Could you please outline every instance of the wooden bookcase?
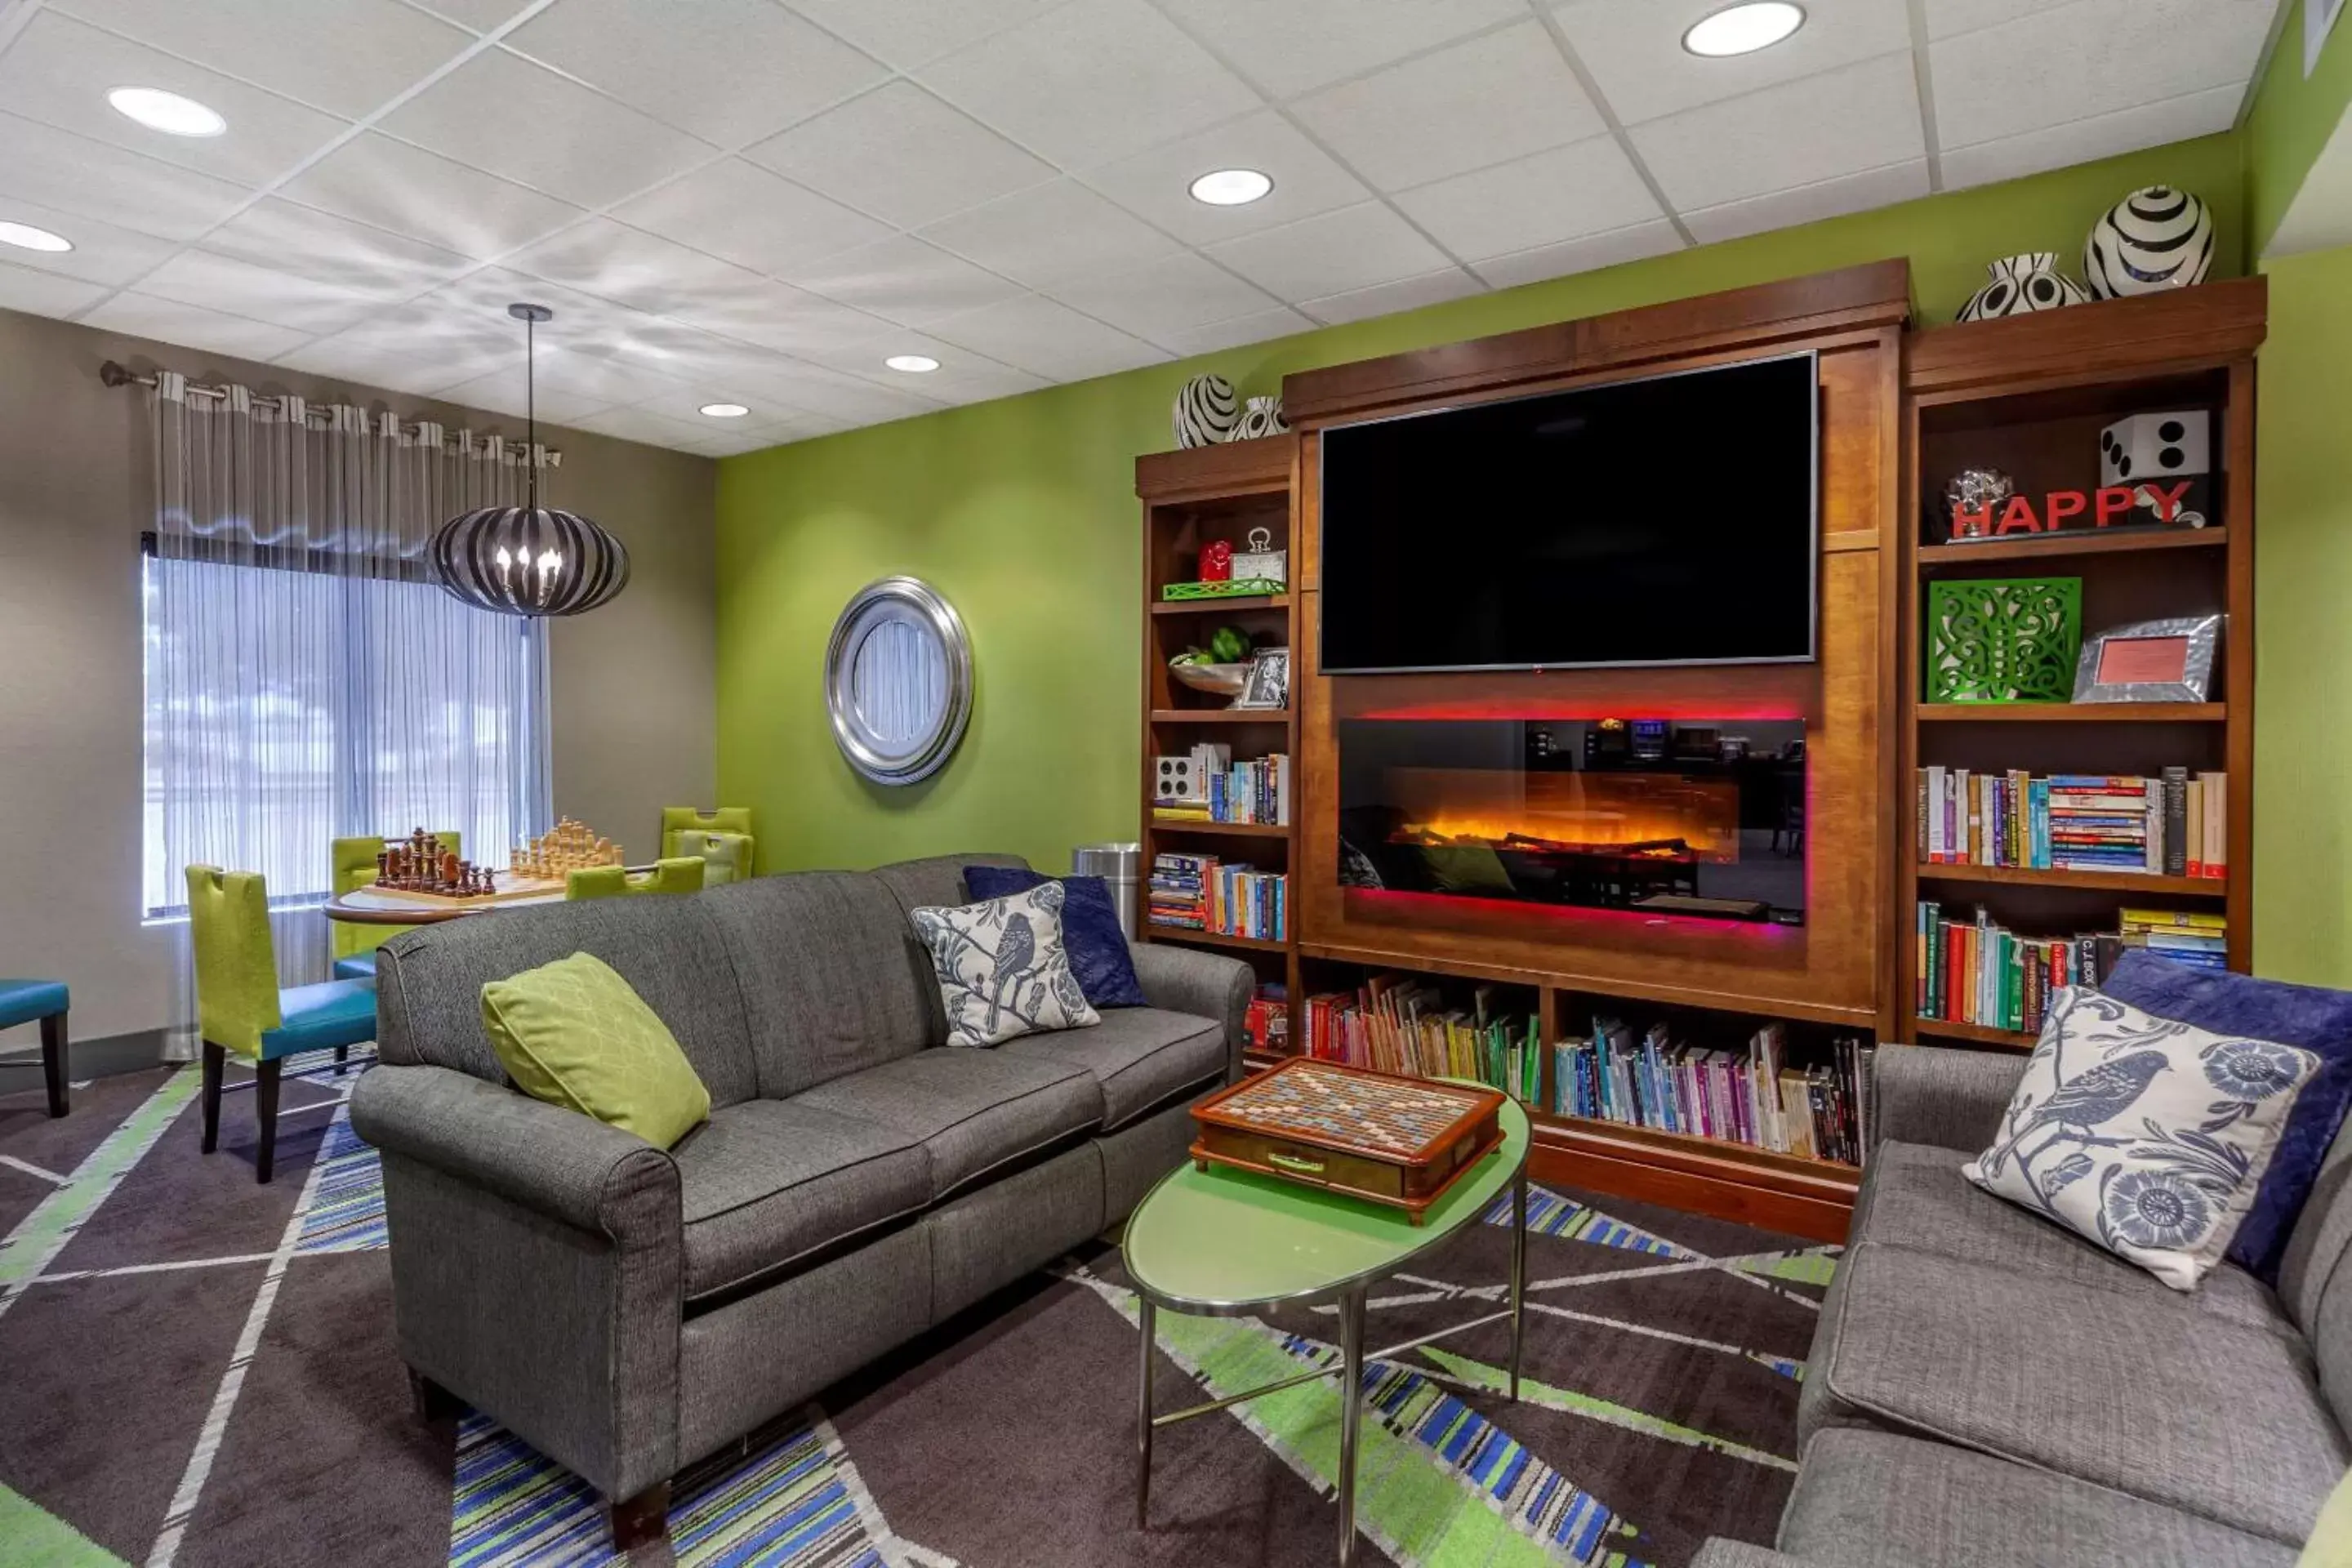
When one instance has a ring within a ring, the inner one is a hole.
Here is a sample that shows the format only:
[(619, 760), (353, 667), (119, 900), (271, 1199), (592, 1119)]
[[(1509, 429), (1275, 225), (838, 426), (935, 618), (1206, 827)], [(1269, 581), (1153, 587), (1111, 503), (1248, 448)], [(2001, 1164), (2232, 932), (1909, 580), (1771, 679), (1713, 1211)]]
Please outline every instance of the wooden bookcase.
[[(2111, 928), (2121, 906), (2218, 910), (2226, 916), (2229, 966), (2243, 971), (2251, 962), (2254, 531), (2254, 356), (2265, 331), (2266, 283), (2258, 278), (1914, 334), (1906, 354), (1899, 668), (1906, 673), (1895, 713), (1905, 805), (1895, 853), (1897, 894), (1889, 916), (1908, 938), (1922, 898), (1963, 916), (1978, 906), (2020, 934), (2057, 936)], [(1981, 705), (1924, 702), (1926, 585), (1936, 581), (2047, 574), (2082, 579), (2084, 636), (2148, 617), (2221, 611), (2228, 616), (2210, 702)], [(1931, 764), (1986, 771), (2155, 775), (2167, 764), (2228, 773), (2227, 879), (1921, 863), (1915, 770)], [(1941, 489), (1954, 470), (1983, 463), (2007, 471), (2039, 510), (2045, 492), (2097, 486), (2099, 429), (2126, 416), (2177, 409), (2208, 410), (2219, 514), (2209, 528), (2166, 533), (2078, 531), (1943, 543)], [(1903, 942), (1895, 991), (1907, 1029), (1924, 1040), (2028, 1050), (2032, 1036), (1979, 1025), (1916, 1017), (1921, 956), (1915, 938)]]

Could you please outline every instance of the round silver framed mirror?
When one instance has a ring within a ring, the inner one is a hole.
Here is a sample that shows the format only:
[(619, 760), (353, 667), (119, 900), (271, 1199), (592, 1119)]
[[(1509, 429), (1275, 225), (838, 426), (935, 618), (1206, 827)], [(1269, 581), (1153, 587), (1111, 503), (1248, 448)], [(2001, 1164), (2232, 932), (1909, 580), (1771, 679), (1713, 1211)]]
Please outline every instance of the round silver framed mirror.
[(956, 611), (936, 590), (916, 577), (896, 576), (872, 583), (851, 598), (835, 625), (827, 649), (824, 676), (828, 711), (838, 746), (852, 767), (875, 783), (900, 786), (920, 781), (944, 765), (964, 732), (973, 699), (971, 653), (968, 635)]

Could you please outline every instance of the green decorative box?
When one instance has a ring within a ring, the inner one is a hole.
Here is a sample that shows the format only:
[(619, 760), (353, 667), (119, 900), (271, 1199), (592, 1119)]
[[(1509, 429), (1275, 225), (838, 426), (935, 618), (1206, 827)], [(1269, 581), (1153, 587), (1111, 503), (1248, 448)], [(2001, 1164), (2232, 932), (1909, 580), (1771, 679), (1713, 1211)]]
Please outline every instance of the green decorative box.
[(1162, 601), (1178, 601), (1276, 595), (1285, 592), (1285, 585), (1281, 581), (1261, 578), (1248, 578), (1227, 581), (1172, 583), (1162, 585)]
[(2023, 579), (1937, 581), (1928, 585), (1925, 635), (1926, 700), (1932, 703), (2066, 701), (2072, 695), (2080, 641), (2082, 580), (2076, 576)]

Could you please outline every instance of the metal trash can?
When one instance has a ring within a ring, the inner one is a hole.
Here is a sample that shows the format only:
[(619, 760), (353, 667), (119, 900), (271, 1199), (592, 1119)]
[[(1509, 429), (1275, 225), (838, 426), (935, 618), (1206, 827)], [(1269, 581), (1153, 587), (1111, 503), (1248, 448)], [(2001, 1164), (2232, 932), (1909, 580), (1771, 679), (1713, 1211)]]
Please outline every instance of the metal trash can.
[(1132, 941), (1137, 931), (1138, 891), (1140, 876), (1140, 844), (1133, 842), (1109, 842), (1078, 846), (1072, 850), (1072, 874), (1101, 877), (1108, 885), (1123, 933)]

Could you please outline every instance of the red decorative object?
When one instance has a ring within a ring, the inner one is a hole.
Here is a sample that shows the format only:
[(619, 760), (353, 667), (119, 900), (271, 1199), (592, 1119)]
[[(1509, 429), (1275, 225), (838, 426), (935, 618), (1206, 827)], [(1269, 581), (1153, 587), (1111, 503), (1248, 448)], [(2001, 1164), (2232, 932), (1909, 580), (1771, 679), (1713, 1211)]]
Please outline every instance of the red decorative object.
[(1203, 546), (1199, 552), (1198, 567), (1198, 580), (1205, 582), (1225, 582), (1231, 580), (1234, 548), (1231, 542), (1221, 540)]
[(2093, 528), (2103, 529), (2134, 522), (2137, 497), (2144, 494), (2152, 503), (2157, 522), (2167, 526), (2177, 522), (2191, 481), (2183, 480), (2168, 486), (2151, 482), (2139, 487), (2106, 486), (2093, 491), (2067, 490), (2046, 493), (2039, 513), (2031, 499), (2021, 494), (2010, 498), (1996, 517), (1990, 505), (1972, 510), (1954, 509), (1950, 538), (1956, 540), (2059, 531), (2070, 519), (2090, 515)]

